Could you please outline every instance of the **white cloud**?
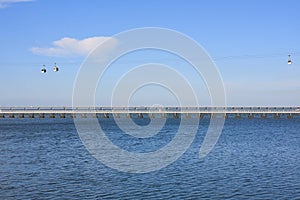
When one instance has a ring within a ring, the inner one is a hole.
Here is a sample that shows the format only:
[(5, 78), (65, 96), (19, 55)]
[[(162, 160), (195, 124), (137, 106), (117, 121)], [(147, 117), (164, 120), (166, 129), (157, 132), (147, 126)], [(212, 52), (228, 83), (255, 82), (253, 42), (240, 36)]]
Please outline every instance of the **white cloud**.
[(61, 39), (53, 42), (53, 47), (46, 48), (36, 47), (31, 48), (31, 51), (35, 54), (49, 56), (58, 56), (62, 57), (67, 56), (85, 56), (87, 55), (100, 44), (108, 40), (113, 38), (109, 37), (92, 37), (80, 40), (75, 39), (73, 38), (65, 37)]
[(4, 8), (10, 5), (10, 4), (22, 2), (30, 2), (34, 0), (0, 0), (0, 8)]

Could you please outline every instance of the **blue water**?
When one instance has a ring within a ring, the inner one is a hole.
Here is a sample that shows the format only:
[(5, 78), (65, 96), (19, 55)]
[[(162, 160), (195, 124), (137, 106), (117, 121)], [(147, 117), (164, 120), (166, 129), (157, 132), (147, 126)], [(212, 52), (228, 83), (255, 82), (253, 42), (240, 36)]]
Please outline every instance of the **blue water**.
[[(124, 173), (107, 167), (97, 160), (86, 150), (78, 136), (72, 119), (0, 119), (0, 199), (132, 199), (269, 199), (300, 199), (300, 119), (227, 119), (221, 136), (214, 150), (203, 160), (198, 160), (198, 153), (209, 121), (205, 119), (201, 121), (199, 130), (191, 146), (176, 162), (161, 170), (143, 174)], [(142, 139), (134, 139), (124, 136), (111, 119), (102, 119), (101, 124), (111, 140), (117, 145), (122, 146), (130, 151), (152, 151), (170, 142), (178, 130), (178, 119), (168, 119), (166, 124), (159, 134), (152, 138)], [(148, 123), (146, 119), (139, 119), (138, 124)]]

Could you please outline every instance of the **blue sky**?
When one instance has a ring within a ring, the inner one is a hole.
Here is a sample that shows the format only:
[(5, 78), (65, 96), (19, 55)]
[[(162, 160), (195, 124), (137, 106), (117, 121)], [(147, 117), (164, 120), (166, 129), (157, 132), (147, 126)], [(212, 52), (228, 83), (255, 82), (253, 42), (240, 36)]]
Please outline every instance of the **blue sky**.
[[(271, 0), (219, 1), (215, 0), (205, 1), (195, 0), (187, 1), (165, 0), (142, 1), (134, 0), (121, 1), (73, 0), (0, 0), (0, 64), (1, 70), (0, 106), (26, 106), (30, 105), (51, 106), (71, 105), (73, 84), (80, 66), (92, 44), (100, 41), (105, 38), (129, 29), (147, 27), (161, 27), (176, 30), (191, 37), (204, 47), (213, 59), (218, 67), (225, 84), (228, 105), (288, 106), (299, 105), (300, 95), (300, 22), (300, 1), (294, 0)], [(54, 61), (60, 66), (60, 73), (55, 73), (51, 71)], [(41, 75), (40, 70), (43, 64), (47, 65), (48, 72)], [(138, 104), (147, 103), (147, 97), (139, 97)], [(293, 65), (286, 65), (289, 53), (293, 61)], [(161, 98), (161, 102), (169, 103)], [(137, 62), (144, 61), (137, 58)]]

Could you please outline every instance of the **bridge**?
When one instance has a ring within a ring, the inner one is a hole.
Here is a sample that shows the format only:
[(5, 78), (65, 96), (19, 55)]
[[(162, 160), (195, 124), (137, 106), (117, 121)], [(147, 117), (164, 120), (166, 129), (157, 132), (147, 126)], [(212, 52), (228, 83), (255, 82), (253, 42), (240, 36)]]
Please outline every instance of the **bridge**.
[(184, 116), (188, 118), (193, 117), (197, 117), (202, 118), (206, 116), (213, 118), (217, 116), (222, 116), (225, 118), (234, 116), (236, 118), (240, 118), (245, 115), (249, 118), (259, 117), (264, 118), (270, 117), (278, 118), (283, 117), (292, 118), (295, 116), (300, 116), (300, 107), (75, 107), (77, 108), (69, 107), (0, 107), (0, 118), (43, 118), (47, 117), (52, 118), (64, 118), (69, 117), (73, 118), (78, 117), (86, 118), (90, 117), (97, 118), (108, 118), (112, 117), (119, 118), (122, 116), (129, 118), (133, 117), (142, 118), (147, 117), (151, 118), (158, 117), (165, 118), (170, 117), (179, 118)]

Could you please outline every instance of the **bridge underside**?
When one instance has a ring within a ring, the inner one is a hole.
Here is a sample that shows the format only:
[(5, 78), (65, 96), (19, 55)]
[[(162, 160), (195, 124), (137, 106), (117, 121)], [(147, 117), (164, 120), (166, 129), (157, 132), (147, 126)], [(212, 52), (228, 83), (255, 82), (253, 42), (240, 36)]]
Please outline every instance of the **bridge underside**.
[(228, 118), (238, 118), (236, 119), (245, 118), (292, 118), (300, 116), (300, 107), (155, 107), (157, 108), (149, 107), (100, 107), (96, 108), (86, 107), (77, 108), (65, 107), (0, 107), (0, 118), (73, 118), (77, 117), (86, 118), (175, 118), (173, 119), (182, 118), (215, 118), (219, 117)]

